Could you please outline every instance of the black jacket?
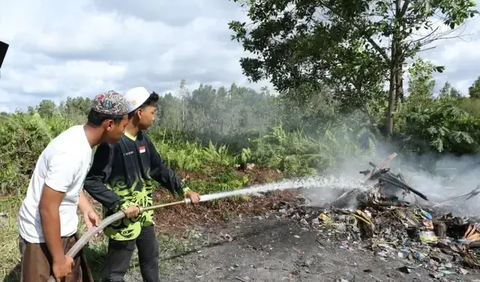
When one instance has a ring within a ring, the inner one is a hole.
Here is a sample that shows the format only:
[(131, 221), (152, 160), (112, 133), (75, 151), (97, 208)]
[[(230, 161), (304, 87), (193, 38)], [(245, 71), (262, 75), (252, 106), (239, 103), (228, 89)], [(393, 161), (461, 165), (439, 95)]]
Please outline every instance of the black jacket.
[[(103, 205), (107, 216), (117, 211), (123, 206), (127, 207), (132, 205), (151, 206), (153, 202), (154, 185), (153, 180), (157, 181), (164, 187), (174, 194), (183, 195), (184, 185), (176, 174), (168, 166), (157, 151), (147, 135), (140, 131), (134, 141), (124, 134), (121, 139), (114, 146), (107, 143), (100, 144), (96, 150), (93, 163), (85, 181), (84, 188), (92, 197)], [(130, 229), (140, 221), (142, 226), (153, 224), (153, 212), (144, 212), (136, 219), (124, 219), (122, 223), (109, 232), (114, 238), (116, 233), (129, 233), (123, 229)], [(124, 234), (120, 237), (127, 239), (139, 234)], [(130, 232), (137, 233), (137, 228)]]

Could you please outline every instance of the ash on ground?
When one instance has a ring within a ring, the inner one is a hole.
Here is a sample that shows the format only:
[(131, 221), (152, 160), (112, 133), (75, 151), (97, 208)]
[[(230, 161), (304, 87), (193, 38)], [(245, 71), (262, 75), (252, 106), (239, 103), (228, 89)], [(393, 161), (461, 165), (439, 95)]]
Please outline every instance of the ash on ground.
[[(480, 219), (473, 216), (454, 216), (451, 209), (465, 209), (465, 201), (479, 201), (480, 186), (467, 194), (456, 196), (439, 203), (431, 203), (428, 197), (406, 184), (402, 175), (393, 173), (385, 167), (389, 159), (378, 167), (371, 163), (373, 170), (361, 171), (366, 177), (363, 188), (340, 191), (337, 201), (321, 207), (310, 206), (306, 198), (302, 206), (292, 206), (287, 203), (280, 203), (278, 207), (279, 216), (297, 219), (305, 226), (318, 231), (319, 241), (338, 242), (338, 248), (347, 251), (354, 249), (361, 249), (371, 252), (386, 262), (393, 257), (403, 259), (405, 264), (398, 271), (409, 273), (420, 267), (427, 269), (431, 277), (446, 281), (450, 274), (467, 274), (480, 268)], [(413, 199), (412, 203), (404, 199)]]

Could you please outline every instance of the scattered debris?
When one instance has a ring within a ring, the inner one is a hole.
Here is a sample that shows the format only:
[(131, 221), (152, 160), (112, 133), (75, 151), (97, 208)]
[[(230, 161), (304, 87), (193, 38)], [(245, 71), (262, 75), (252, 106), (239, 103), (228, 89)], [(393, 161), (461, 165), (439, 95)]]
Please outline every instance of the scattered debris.
[(228, 234), (226, 234), (220, 233), (220, 237), (225, 240), (229, 242), (233, 241), (233, 237)]
[[(392, 258), (405, 260), (405, 266), (398, 268), (401, 273), (409, 274), (418, 267), (423, 267), (430, 271), (430, 277), (438, 278), (457, 273), (464, 275), (470, 272), (465, 268), (480, 268), (480, 227), (478, 218), (468, 217), (454, 217), (451, 212), (446, 213), (444, 209), (456, 202), (469, 200), (480, 194), (480, 185), (470, 193), (449, 199), (441, 203), (430, 204), (427, 196), (406, 184), (401, 174), (394, 174), (385, 166), (397, 155), (393, 154), (378, 167), (372, 162), (373, 170), (359, 172), (367, 176), (364, 184), (370, 187), (366, 189), (354, 189), (346, 191), (335, 201), (327, 207), (318, 208), (310, 207), (293, 208), (287, 204), (279, 207), (280, 216), (295, 218), (319, 231), (318, 236), (328, 241), (339, 240), (339, 249), (346, 250), (359, 249), (375, 253), (380, 259), (385, 260)], [(428, 203), (421, 206), (417, 201), (405, 201), (408, 195), (412, 198), (419, 197)]]
[(398, 268), (398, 270), (404, 273), (408, 274), (412, 271), (411, 270), (409, 267), (405, 266)]

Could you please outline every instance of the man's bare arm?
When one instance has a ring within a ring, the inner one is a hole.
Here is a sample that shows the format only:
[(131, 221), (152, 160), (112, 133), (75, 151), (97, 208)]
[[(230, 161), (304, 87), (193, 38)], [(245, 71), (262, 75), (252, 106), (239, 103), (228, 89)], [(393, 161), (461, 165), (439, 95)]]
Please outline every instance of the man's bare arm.
[(54, 263), (58, 263), (63, 261), (65, 259), (65, 255), (61, 238), (60, 219), (59, 208), (62, 200), (64, 196), (64, 193), (54, 190), (47, 185), (45, 185), (43, 191), (40, 202), (39, 209), (41, 217), (41, 222), (46, 244), (52, 257)]
[(84, 214), (87, 214), (94, 211), (93, 208), (89, 202), (87, 197), (86, 197), (85, 193), (82, 188), (82, 191), (80, 192), (79, 207), (80, 211)]

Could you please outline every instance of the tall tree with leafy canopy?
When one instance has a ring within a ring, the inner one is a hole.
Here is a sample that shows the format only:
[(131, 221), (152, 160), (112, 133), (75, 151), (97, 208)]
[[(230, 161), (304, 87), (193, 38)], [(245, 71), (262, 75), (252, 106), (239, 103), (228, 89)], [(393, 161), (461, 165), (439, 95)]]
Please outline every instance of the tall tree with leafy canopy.
[[(438, 32), (439, 28), (434, 28), (434, 16), (440, 18), (440, 22), (450, 28), (454, 29), (476, 14), (476, 2), (468, 0), (450, 1), (446, 0), (242, 0), (232, 0), (248, 7), (248, 16), (253, 23), (233, 21), (228, 25), (234, 32), (232, 39), (241, 42), (245, 50), (253, 53), (255, 57), (246, 57), (241, 59), (241, 65), (245, 74), (253, 81), (269, 79), (279, 91), (295, 88), (301, 84), (317, 85), (322, 82), (328, 84), (337, 90), (338, 98), (347, 105), (368, 108), (368, 101), (382, 90), (382, 82), (387, 81), (389, 85), (386, 116), (386, 135), (391, 136), (396, 107), (403, 95), (403, 67), (408, 58), (412, 58), (426, 45), (440, 38), (445, 38), (445, 33)], [(429, 30), (429, 34), (422, 36), (415, 36), (419, 29)], [(435, 67), (440, 72), (442, 67)]]
[(451, 88), (450, 84), (446, 83), (440, 92), (439, 96), (434, 95), (435, 81), (433, 77), (433, 66), (431, 62), (425, 61), (418, 59), (409, 69), (408, 94), (397, 119), (397, 129), (394, 133), (394, 140), (397, 141), (397, 146), (403, 150), (419, 153), (440, 153), (444, 152), (462, 154), (474, 154), (478, 147), (478, 126), (480, 119), (472, 116), (458, 104), (463, 100), (457, 96), (455, 89)]

